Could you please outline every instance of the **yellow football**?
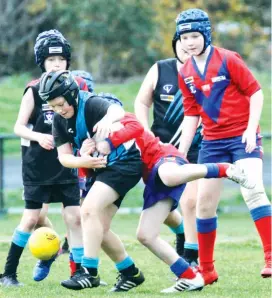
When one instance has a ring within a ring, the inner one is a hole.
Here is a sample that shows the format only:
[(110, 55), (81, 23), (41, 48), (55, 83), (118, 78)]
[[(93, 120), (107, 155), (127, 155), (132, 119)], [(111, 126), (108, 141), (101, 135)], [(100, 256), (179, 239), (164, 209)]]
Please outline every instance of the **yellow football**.
[(41, 260), (48, 260), (52, 258), (53, 256), (57, 254), (60, 248), (60, 239), (58, 235), (55, 231), (50, 228), (45, 227), (41, 227), (34, 231), (30, 238), (29, 239), (29, 248), (33, 256)]

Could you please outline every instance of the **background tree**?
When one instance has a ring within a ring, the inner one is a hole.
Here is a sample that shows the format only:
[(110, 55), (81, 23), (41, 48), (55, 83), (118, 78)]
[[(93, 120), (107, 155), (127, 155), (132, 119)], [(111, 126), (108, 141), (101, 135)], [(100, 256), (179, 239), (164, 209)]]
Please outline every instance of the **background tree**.
[(52, 10), (52, 0), (41, 0), (37, 1), (23, 0), (0, 0), (0, 26), (1, 30), (0, 39), (0, 75), (7, 74), (11, 74), (17, 71), (25, 70), (30, 60), (34, 57), (28, 53), (30, 52), (29, 46), (29, 42), (34, 40), (38, 33), (39, 25), (44, 22)]

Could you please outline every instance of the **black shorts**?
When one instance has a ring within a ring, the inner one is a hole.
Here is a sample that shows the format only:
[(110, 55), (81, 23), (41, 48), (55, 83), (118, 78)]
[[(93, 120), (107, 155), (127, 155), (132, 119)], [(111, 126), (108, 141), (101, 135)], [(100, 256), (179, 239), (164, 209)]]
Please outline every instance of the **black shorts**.
[(90, 185), (89, 183), (87, 192), (96, 181), (100, 181), (114, 189), (118, 193), (120, 197), (113, 203), (119, 208), (126, 193), (131, 189), (138, 183), (142, 176), (143, 165), (140, 160), (119, 160), (112, 165), (102, 170), (97, 171), (92, 179)]
[[(43, 204), (44, 203), (55, 203), (62, 202), (64, 207), (69, 206), (80, 206), (80, 195), (78, 183), (73, 183), (71, 184), (65, 184), (43, 185), (39, 185), (35, 186), (31, 185), (25, 185), (24, 187), (23, 198), (26, 202), (26, 206), (32, 206), (27, 201)], [(38, 209), (36, 208), (28, 208), (31, 209)]]
[(198, 161), (199, 149), (195, 149), (193, 150), (189, 150), (188, 155), (187, 153), (187, 158), (190, 163), (197, 164)]

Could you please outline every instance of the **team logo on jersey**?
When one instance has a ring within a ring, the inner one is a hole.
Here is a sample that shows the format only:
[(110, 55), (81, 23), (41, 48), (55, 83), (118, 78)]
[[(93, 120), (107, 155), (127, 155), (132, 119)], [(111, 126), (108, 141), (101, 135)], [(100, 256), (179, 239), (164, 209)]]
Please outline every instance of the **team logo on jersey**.
[(54, 113), (53, 111), (46, 111), (44, 114), (44, 123), (51, 125), (52, 125), (53, 121)]
[(50, 125), (52, 125), (54, 113), (51, 107), (47, 104), (42, 104), (42, 110), (44, 118), (44, 123)]
[(73, 134), (74, 132), (72, 128), (70, 128), (68, 129), (68, 133), (69, 133)]
[(195, 94), (196, 93), (196, 89), (194, 85), (192, 84), (188, 86), (190, 87), (189, 88), (192, 94)]
[(185, 84), (189, 84), (194, 82), (194, 80), (193, 76), (191, 76), (184, 79)]
[(168, 85), (164, 85), (163, 88), (167, 93), (169, 93), (173, 87), (173, 85), (167, 84)]
[(226, 80), (226, 76), (219, 76), (211, 78), (211, 80), (213, 83), (216, 82), (223, 81), (221, 80)]
[(49, 54), (52, 54), (63, 53), (63, 51), (62, 47), (49, 47)]

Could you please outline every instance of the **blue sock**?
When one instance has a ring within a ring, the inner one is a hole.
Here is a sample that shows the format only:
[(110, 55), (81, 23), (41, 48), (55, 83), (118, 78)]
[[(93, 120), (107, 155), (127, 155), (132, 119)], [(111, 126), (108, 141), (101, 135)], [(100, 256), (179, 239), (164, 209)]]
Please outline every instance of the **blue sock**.
[(185, 249), (198, 250), (198, 244), (196, 243), (191, 243), (185, 242), (184, 247)]
[(31, 233), (21, 231), (17, 229), (15, 229), (15, 230), (12, 237), (12, 242), (18, 246), (19, 246), (24, 248), (26, 245), (31, 234)]
[(177, 261), (170, 266), (171, 271), (178, 277), (179, 277), (189, 268), (189, 264), (182, 258), (179, 258)]
[(216, 217), (204, 219), (200, 219), (198, 218), (196, 219), (197, 223), (197, 232), (202, 233), (208, 233), (212, 232), (217, 229), (217, 215)]
[(264, 217), (271, 216), (271, 205), (264, 205), (259, 207), (258, 207), (251, 210), (250, 211), (251, 216), (254, 222)]
[(175, 227), (169, 227), (172, 232), (176, 234), (184, 234), (184, 230), (183, 223), (182, 221), (181, 224), (179, 226)]
[(207, 168), (207, 173), (205, 177), (203, 178), (218, 178), (219, 176), (219, 168), (216, 163), (204, 163), (203, 166), (204, 164)]
[(125, 269), (133, 265), (134, 263), (131, 257), (127, 256), (124, 260), (120, 262), (115, 264), (116, 267), (118, 271), (124, 270)]
[(99, 262), (99, 258), (90, 258), (83, 256), (81, 262), (82, 266), (88, 268), (96, 268), (97, 270)]
[(73, 247), (72, 250), (72, 257), (74, 262), (77, 263), (81, 263), (82, 258), (84, 254), (84, 250), (83, 247)]

